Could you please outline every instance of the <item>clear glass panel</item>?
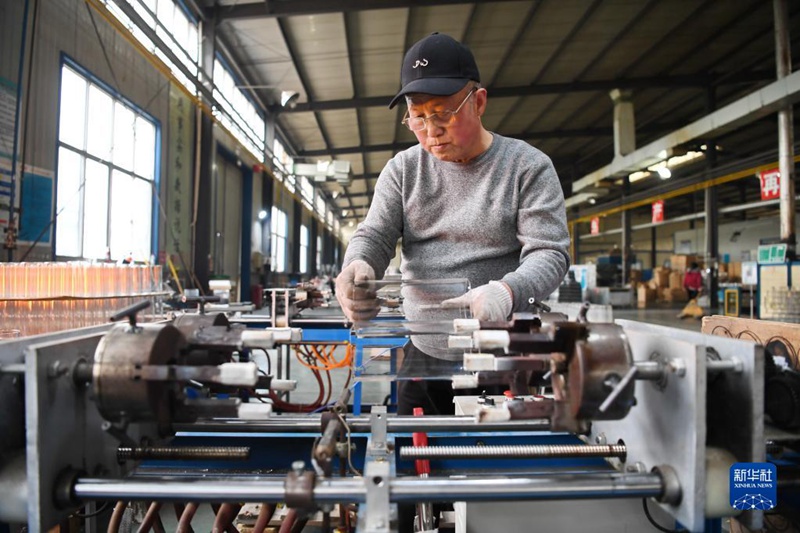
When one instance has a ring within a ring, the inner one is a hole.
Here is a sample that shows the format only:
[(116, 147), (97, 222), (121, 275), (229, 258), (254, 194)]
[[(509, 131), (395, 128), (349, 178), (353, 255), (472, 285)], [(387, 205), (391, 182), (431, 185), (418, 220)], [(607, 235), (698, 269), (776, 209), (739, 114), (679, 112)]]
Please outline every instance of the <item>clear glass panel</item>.
[[(451, 335), (471, 335), (457, 332), (454, 320), (472, 318), (469, 309), (450, 300), (465, 294), (469, 288), (469, 282), (465, 279), (397, 280), (366, 281), (351, 288), (350, 298), (355, 299), (374, 299), (380, 307), (380, 314), (372, 321), (355, 324), (355, 333), (362, 339), (380, 339), (384, 342), (403, 344), (406, 337), (410, 337), (416, 347), (433, 357), (406, 358), (397, 372), (396, 379), (446, 379), (462, 372), (464, 348), (449, 344)], [(389, 370), (385, 364), (373, 364), (373, 359), (361, 363), (360, 372), (365, 375), (386, 375)]]
[(135, 140), (135, 155), (134, 172), (140, 176), (150, 180), (154, 179), (155, 163), (155, 127), (152, 123), (140, 116), (137, 116), (135, 122), (136, 133)]
[(87, 152), (95, 156), (104, 160), (110, 160), (111, 150), (113, 115), (113, 100), (109, 94), (94, 85), (90, 85), (88, 92), (89, 97), (88, 104), (88, 122), (91, 126), (87, 132)]
[(171, 33), (173, 26), (173, 20), (175, 8), (173, 0), (158, 0), (157, 11), (157, 17), (160, 23)]
[(84, 149), (86, 122), (86, 92), (87, 82), (72, 70), (64, 65), (62, 72), (60, 107), (59, 130), (59, 140), (80, 149)]
[(173, 36), (180, 47), (185, 49), (189, 23), (184, 13), (179, 8), (175, 10), (173, 30)]
[(135, 113), (119, 102), (115, 102), (114, 109), (114, 131), (113, 154), (113, 162), (117, 165), (125, 169), (133, 170), (134, 139)]
[(108, 199), (109, 167), (91, 160), (86, 160), (86, 170), (84, 215), (83, 238), (84, 243), (83, 256), (87, 258), (102, 259), (106, 256), (108, 225)]
[(59, 151), (58, 158), (57, 187), (56, 222), (56, 255), (60, 256), (75, 257), (81, 257), (81, 239), (82, 231), (81, 218), (82, 190), (80, 186), (83, 158), (75, 152), (62, 147)]
[(112, 172), (111, 198), (110, 244), (112, 259), (120, 259), (131, 255), (136, 260), (144, 260), (150, 257), (150, 240), (152, 193), (151, 183), (116, 170)]
[(198, 30), (196, 25), (193, 24), (189, 26), (187, 42), (187, 52), (194, 63), (199, 63), (198, 51)]
[(285, 272), (287, 268), (286, 265), (286, 240), (282, 237), (277, 237), (277, 254), (278, 272)]
[(277, 234), (282, 237), (286, 237), (288, 235), (287, 216), (284, 212), (279, 210), (278, 215), (278, 223)]
[(270, 251), (271, 251), (270, 255), (271, 259), (271, 268), (272, 272), (277, 271), (277, 236), (272, 232), (271, 239), (271, 246)]
[(303, 225), (301, 225), (300, 232), (300, 242), (301, 246), (305, 246), (307, 247), (309, 243), (309, 230), (307, 226)]
[(303, 274), (307, 273), (308, 270), (307, 265), (308, 254), (308, 250), (307, 246), (300, 245), (299, 258), (300, 263), (299, 268), (299, 272)]
[(131, 197), (133, 179), (131, 175), (116, 170), (112, 172), (111, 187), (111, 199), (110, 208), (111, 216), (109, 234), (111, 257), (116, 260), (128, 253), (129, 243), (131, 239), (134, 212), (136, 207)]
[(142, 18), (146, 25), (152, 28), (155, 26), (154, 18), (152, 14), (155, 12), (155, 0), (139, 0), (130, 2), (135, 10)]

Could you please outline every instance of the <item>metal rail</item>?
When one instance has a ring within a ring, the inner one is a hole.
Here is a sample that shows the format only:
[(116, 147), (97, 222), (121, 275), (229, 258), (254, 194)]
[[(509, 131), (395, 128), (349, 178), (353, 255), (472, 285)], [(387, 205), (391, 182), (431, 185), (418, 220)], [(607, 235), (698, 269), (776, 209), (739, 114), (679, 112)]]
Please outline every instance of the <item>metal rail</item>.
[[(464, 501), (550, 500), (569, 499), (624, 498), (660, 497), (664, 491), (664, 484), (659, 473), (605, 473), (553, 474), (522, 477), (493, 476), (456, 479), (446, 478), (419, 478), (413, 477), (388, 479), (391, 502)], [(231, 502), (252, 501), (275, 503), (285, 501), (284, 478), (214, 479), (212, 483), (206, 478), (177, 478), (140, 478), (112, 479), (78, 478), (72, 486), (71, 495), (80, 500), (133, 500), (156, 501)], [(366, 485), (363, 478), (337, 478), (318, 481), (313, 489), (313, 499), (316, 504), (330, 504), (342, 502), (366, 502)]]
[[(404, 416), (390, 416), (387, 420), (387, 431), (393, 433), (420, 432), (432, 432), (441, 433), (464, 432), (541, 431), (548, 431), (551, 423), (546, 419), (498, 422), (483, 422), (478, 424), (473, 416), (426, 416), (422, 417)], [(177, 432), (206, 432), (277, 433), (283, 432), (304, 433), (321, 433), (320, 416), (307, 415), (309, 416), (275, 416), (267, 420), (259, 421), (225, 420), (201, 421), (190, 424), (177, 424), (172, 427)], [(352, 433), (370, 433), (370, 418), (367, 416), (347, 417), (346, 422)]]

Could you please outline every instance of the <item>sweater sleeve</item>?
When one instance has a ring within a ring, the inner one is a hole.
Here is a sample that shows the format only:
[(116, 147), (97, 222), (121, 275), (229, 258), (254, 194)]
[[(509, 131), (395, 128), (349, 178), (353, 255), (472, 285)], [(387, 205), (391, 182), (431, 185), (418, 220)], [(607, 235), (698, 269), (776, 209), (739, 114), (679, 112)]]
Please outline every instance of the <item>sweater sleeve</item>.
[(519, 266), (516, 270), (505, 275), (502, 280), (508, 284), (514, 294), (514, 311), (530, 310), (528, 300), (532, 297), (541, 302), (560, 285), (570, 265), (569, 250), (570, 237), (567, 227), (565, 203), (562, 189), (554, 167), (551, 161), (546, 155), (539, 153), (530, 171), (521, 178), (517, 225), (517, 236), (522, 246)]
[(384, 168), (377, 180), (372, 201), (366, 218), (357, 228), (348, 245), (343, 261), (343, 268), (353, 261), (358, 259), (366, 261), (374, 270), (378, 279), (382, 277), (396, 251), (396, 244), (403, 231), (402, 173), (398, 159), (393, 159)]

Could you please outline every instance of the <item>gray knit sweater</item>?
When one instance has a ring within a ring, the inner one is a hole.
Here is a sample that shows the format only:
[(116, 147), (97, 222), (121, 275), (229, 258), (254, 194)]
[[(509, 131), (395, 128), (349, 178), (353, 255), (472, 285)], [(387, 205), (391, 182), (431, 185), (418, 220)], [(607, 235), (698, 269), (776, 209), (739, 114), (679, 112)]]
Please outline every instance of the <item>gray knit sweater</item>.
[[(396, 155), (384, 168), (377, 182), (372, 203), (365, 221), (359, 225), (350, 242), (343, 262), (344, 266), (359, 258), (370, 264), (379, 276), (385, 271), (395, 252), (397, 240), (401, 238), (401, 270), (403, 279), (468, 278), (473, 289), (494, 279), (506, 282), (513, 291), (514, 311), (528, 310), (528, 298), (544, 299), (561, 283), (569, 265), (569, 239), (563, 193), (555, 169), (547, 156), (526, 142), (493, 134), (493, 140), (487, 151), (467, 163), (442, 162), (417, 145)], [(414, 338), (415, 345), (431, 355), (451, 359), (459, 355), (448, 356), (439, 337)], [(431, 318), (406, 299), (403, 310), (409, 320), (422, 320)]]

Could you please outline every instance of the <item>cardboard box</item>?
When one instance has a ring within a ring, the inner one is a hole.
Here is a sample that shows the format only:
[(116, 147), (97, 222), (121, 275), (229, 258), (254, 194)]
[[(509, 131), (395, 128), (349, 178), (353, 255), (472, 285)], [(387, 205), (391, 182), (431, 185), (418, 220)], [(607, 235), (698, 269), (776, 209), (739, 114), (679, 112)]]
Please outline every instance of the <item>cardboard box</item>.
[(728, 278), (728, 282), (741, 282), (742, 268), (741, 262), (732, 262), (727, 264)]
[(661, 267), (656, 267), (653, 271), (653, 279), (657, 287), (669, 287), (669, 276), (671, 272), (669, 268)]
[(686, 290), (682, 288), (672, 288), (664, 290), (664, 300), (671, 303), (683, 303), (688, 302), (688, 294)]
[(692, 254), (677, 254), (671, 256), (670, 260), (671, 268), (679, 271), (684, 272), (689, 269), (692, 263), (694, 262), (698, 263), (698, 266), (702, 266), (702, 262), (696, 255)]
[(643, 285), (638, 288), (637, 293), (637, 302), (639, 307), (644, 307), (650, 304), (655, 302), (656, 298), (656, 290)]
[(634, 282), (638, 282), (642, 281), (642, 271), (640, 270), (630, 270), (629, 273), (629, 281), (630, 281), (632, 285)]
[(668, 285), (670, 289), (683, 289), (683, 274), (680, 272), (672, 271), (669, 276), (669, 285)]

